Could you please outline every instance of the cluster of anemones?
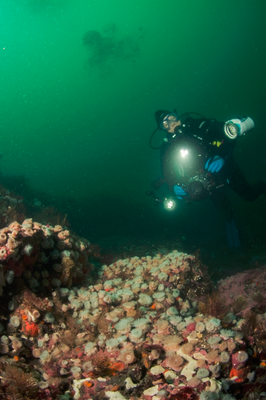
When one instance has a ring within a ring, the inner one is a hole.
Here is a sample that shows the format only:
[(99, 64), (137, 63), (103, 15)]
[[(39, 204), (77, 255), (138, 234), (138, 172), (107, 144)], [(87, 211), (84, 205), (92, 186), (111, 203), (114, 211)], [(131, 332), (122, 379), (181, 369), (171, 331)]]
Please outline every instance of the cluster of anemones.
[(89, 257), (90, 243), (86, 240), (81, 240), (59, 225), (54, 226), (48, 225), (43, 225), (30, 219), (26, 219), (20, 224), (17, 222), (13, 222), (7, 227), (0, 229), (0, 261), (2, 262), (0, 274), (0, 296), (2, 293), (2, 287), (4, 284), (11, 285), (17, 277), (23, 276), (28, 287), (35, 291), (40, 290), (45, 291), (49, 294), (53, 288), (64, 286), (70, 287), (74, 281), (84, 279), (86, 272), (90, 271), (91, 265), (89, 262)]
[[(77, 392), (81, 389), (83, 381), (90, 377), (90, 390), (96, 390), (98, 384), (94, 378), (95, 365), (104, 365), (101, 371), (103, 377), (122, 371), (126, 376), (129, 367), (135, 369), (141, 361), (148, 372), (150, 368), (160, 367), (163, 371), (153, 370), (153, 380), (154, 384), (150, 392), (156, 394), (162, 390), (171, 390), (166, 386), (172, 383), (177, 387), (185, 383), (196, 389), (209, 386), (219, 391), (219, 380), (224, 364), (232, 362), (234, 366), (234, 371), (243, 369), (247, 352), (238, 348), (245, 345), (238, 330), (236, 317), (232, 330), (222, 329), (221, 320), (208, 316), (204, 316), (198, 313), (196, 300), (189, 298), (184, 287), (184, 280), (192, 279), (191, 270), (188, 266), (193, 257), (176, 251), (164, 256), (148, 257), (120, 260), (109, 266), (103, 266), (99, 272), (100, 278), (88, 287), (72, 288), (56, 287), (52, 295), (54, 300), (58, 299), (61, 309), (55, 311), (52, 299), (46, 311), (35, 315), (35, 310), (15, 311), (9, 322), (12, 326), (13, 332), (12, 339), (19, 355), (23, 344), (22, 334), (32, 339), (32, 354), (40, 362), (43, 379), (39, 383), (39, 387), (43, 388), (52, 382), (53, 374), (57, 373), (61, 379), (71, 376)], [(75, 338), (66, 324), (56, 320), (56, 315), (60, 312), (73, 320), (78, 328), (78, 333)], [(138, 383), (130, 384), (129, 377), (125, 376), (128, 385), (133, 385), (130, 390), (138, 387)], [(51, 363), (54, 359), (59, 368), (56, 372)], [(93, 336), (88, 332), (93, 329)], [(66, 234), (62, 233), (62, 241)], [(73, 341), (72, 347), (69, 340)]]

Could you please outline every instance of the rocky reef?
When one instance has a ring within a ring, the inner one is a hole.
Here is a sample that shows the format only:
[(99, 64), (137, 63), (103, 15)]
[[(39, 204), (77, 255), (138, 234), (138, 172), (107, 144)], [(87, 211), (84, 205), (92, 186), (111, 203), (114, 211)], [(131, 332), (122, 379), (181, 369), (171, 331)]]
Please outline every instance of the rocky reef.
[[(8, 296), (8, 315), (3, 316), (1, 326), (1, 380), (0, 393), (2, 397), (14, 395), (27, 399), (145, 399), (226, 399), (243, 398), (243, 387), (248, 392), (258, 387), (263, 393), (265, 374), (263, 358), (266, 354), (262, 343), (259, 348), (256, 337), (249, 338), (241, 331), (245, 320), (226, 307), (213, 307), (213, 316), (201, 312), (203, 300), (206, 308), (212, 301), (212, 284), (204, 268), (196, 257), (176, 251), (163, 255), (121, 259), (112, 264), (99, 267), (95, 278), (82, 270), (89, 267), (88, 258), (83, 256), (88, 250), (88, 243), (76, 240), (70, 233), (55, 227), (43, 227), (27, 219), (22, 225), (16, 224), (4, 229), (1, 234), (7, 236), (13, 228), (19, 232), (14, 236), (20, 250), (2, 260), (2, 275), (5, 281), (2, 297)], [(15, 293), (15, 282), (10, 280), (10, 275), (25, 280), (20, 292)], [(25, 246), (33, 246), (32, 252), (26, 256), (33, 263), (23, 263), (20, 258), (25, 256)], [(16, 270), (15, 263), (20, 265), (20, 275), (9, 273)], [(260, 313), (260, 322), (265, 327), (265, 315)], [(51, 246), (47, 246), (47, 236)]]
[[(112, 263), (103, 265), (93, 258), (93, 247), (88, 240), (80, 238), (65, 226), (36, 222), (31, 218), (22, 219), (23, 213), (16, 214), (16, 202), (12, 213), (22, 220), (10, 222), (0, 230), (0, 399), (95, 400), (136, 400), (221, 399), (225, 400), (242, 399), (249, 400), (266, 398), (266, 297), (265, 289), (266, 267), (243, 272), (222, 281), (215, 287), (197, 254), (192, 255), (176, 250), (161, 254), (121, 258)], [(10, 202), (7, 197), (1, 201)]]

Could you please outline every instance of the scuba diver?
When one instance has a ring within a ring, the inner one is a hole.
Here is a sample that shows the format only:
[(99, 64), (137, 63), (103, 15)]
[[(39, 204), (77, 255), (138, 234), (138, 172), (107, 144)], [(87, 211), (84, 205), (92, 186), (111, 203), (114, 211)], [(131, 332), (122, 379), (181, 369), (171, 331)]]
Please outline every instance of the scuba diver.
[[(179, 117), (176, 111), (160, 110), (155, 112), (157, 127), (150, 139), (150, 146), (154, 149), (161, 148), (161, 162), (162, 176), (152, 183), (153, 190), (159, 189), (165, 182), (170, 190), (178, 199), (188, 202), (195, 202), (210, 198), (216, 207), (220, 209), (226, 222), (227, 243), (229, 247), (234, 248), (241, 246), (239, 235), (231, 205), (224, 191), (229, 187), (243, 199), (251, 202), (255, 200), (261, 195), (266, 193), (266, 183), (261, 181), (255, 184), (249, 184), (234, 160), (232, 154), (236, 143), (236, 139), (254, 128), (254, 121), (249, 117), (240, 117), (224, 122), (220, 122), (214, 119), (208, 119), (197, 113), (185, 113)], [(158, 129), (167, 133), (162, 145), (154, 148), (151, 143), (154, 135)], [(170, 200), (168, 204), (169, 209), (174, 208), (174, 201)], [(158, 201), (160, 201), (153, 192), (148, 192)], [(190, 114), (196, 114), (198, 118), (193, 118)]]

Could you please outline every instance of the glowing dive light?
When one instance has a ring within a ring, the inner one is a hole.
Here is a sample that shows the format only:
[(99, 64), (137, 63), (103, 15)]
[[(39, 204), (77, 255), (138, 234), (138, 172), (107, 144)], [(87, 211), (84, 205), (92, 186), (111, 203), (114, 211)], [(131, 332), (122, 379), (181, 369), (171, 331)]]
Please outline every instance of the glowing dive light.
[(170, 198), (165, 198), (163, 204), (165, 210), (170, 211), (174, 211), (176, 209), (177, 203), (174, 199)]
[(182, 149), (181, 148), (180, 153), (183, 158), (187, 156), (188, 154), (188, 150), (186, 149)]

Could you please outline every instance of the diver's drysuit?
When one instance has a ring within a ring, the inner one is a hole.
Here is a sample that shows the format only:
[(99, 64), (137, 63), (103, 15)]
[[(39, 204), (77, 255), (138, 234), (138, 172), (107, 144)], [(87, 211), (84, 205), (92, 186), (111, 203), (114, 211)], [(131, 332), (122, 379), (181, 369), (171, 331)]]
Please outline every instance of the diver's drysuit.
[[(208, 197), (212, 200), (216, 207), (220, 209), (227, 224), (227, 236), (234, 235), (238, 236), (235, 224), (233, 211), (230, 203), (225, 194), (225, 190), (227, 185), (246, 201), (253, 201), (262, 194), (266, 194), (266, 182), (260, 182), (252, 185), (247, 182), (242, 172), (234, 161), (232, 155), (237, 140), (231, 140), (224, 132), (224, 122), (219, 122), (213, 119), (194, 119), (188, 116), (173, 134), (167, 134), (166, 140), (162, 146), (161, 151), (161, 164), (163, 179), (159, 180), (161, 185), (165, 181), (172, 192), (175, 185), (179, 185), (186, 191), (187, 195), (182, 198), (187, 201), (200, 201)], [(207, 161), (214, 158), (215, 156), (219, 156), (226, 162), (219, 172), (213, 173), (208, 172), (204, 167)], [(228, 243), (230, 247), (238, 247), (240, 242), (238, 237), (234, 237), (231, 244)], [(155, 190), (156, 187), (156, 180), (152, 185)]]

